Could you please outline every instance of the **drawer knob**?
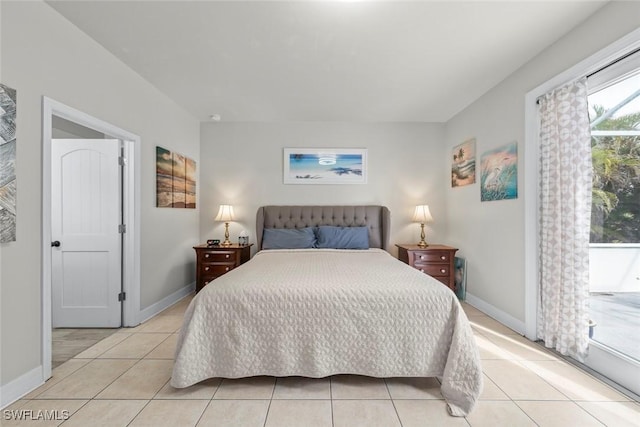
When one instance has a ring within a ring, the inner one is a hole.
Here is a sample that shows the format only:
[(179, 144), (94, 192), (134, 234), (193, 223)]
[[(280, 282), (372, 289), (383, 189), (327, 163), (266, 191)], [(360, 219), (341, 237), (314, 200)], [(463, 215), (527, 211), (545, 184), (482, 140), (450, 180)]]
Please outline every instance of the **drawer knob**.
[(205, 271), (209, 271), (210, 269), (211, 268), (207, 266), (206, 268), (205, 266)]
[(446, 260), (446, 256), (442, 255), (441, 258), (441, 260)]
[(424, 269), (420, 269), (419, 271), (424, 273)]
[(422, 260), (424, 260), (424, 255), (420, 255), (419, 258)]
[(225, 258), (229, 258), (230, 256), (231, 255), (227, 254), (226, 253)]
[(210, 256), (210, 254), (205, 254), (205, 258), (209, 258)]
[(225, 266), (225, 271), (229, 271), (230, 269), (231, 268), (227, 266), (226, 268)]
[(439, 270), (442, 272), (440, 273), (446, 273), (446, 270), (444, 269)]

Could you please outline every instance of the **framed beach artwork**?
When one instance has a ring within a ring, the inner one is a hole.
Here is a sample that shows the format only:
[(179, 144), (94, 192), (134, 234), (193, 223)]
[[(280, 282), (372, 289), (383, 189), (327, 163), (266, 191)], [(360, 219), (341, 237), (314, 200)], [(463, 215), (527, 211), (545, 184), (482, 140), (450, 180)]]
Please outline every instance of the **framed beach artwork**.
[(321, 148), (284, 148), (284, 163), (283, 180), (285, 184), (367, 184), (367, 149), (343, 149)]
[(517, 198), (518, 193), (517, 182), (517, 143), (513, 142), (508, 144), (486, 152), (481, 157), (481, 201), (492, 201)]
[(0, 243), (11, 242), (16, 241), (16, 172), (15, 168), (16, 156), (16, 126), (17, 94), (16, 90), (2, 84), (0, 84)]
[(476, 139), (470, 139), (453, 148), (452, 153), (451, 182), (451, 187), (458, 187), (476, 183)]
[(194, 209), (196, 206), (196, 162), (185, 156), (158, 146), (156, 148), (156, 207), (187, 208)]

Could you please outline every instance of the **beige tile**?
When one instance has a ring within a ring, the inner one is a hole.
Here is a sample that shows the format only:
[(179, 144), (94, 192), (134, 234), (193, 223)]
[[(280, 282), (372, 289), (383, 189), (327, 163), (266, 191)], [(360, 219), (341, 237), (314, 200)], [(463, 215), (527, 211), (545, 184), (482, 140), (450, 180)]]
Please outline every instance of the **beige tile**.
[(47, 390), (37, 397), (39, 398), (52, 399), (77, 399), (92, 398), (135, 364), (135, 360), (104, 360), (96, 359), (91, 361)]
[(167, 333), (142, 333), (140, 334), (132, 334), (124, 340), (110, 349), (100, 355), (99, 358), (126, 359), (141, 359), (167, 338), (171, 335)]
[(224, 379), (215, 394), (213, 399), (271, 399), (272, 397), (275, 384), (275, 377), (258, 376), (260, 377), (254, 377), (235, 379)]
[(173, 360), (174, 358), (178, 334), (172, 334), (160, 344), (145, 356), (146, 359), (169, 359)]
[(388, 427), (401, 426), (400, 421), (391, 400), (332, 400), (334, 427)]
[(132, 427), (174, 427), (178, 426), (183, 427), (195, 426), (210, 401), (202, 400), (153, 400), (147, 404), (144, 408), (134, 419), (129, 426)]
[(465, 302), (464, 301), (461, 305), (467, 317), (476, 316), (485, 316), (487, 315), (478, 309)]
[(183, 316), (179, 315), (161, 315), (153, 318), (144, 323), (141, 327), (137, 328), (135, 332), (154, 333), (162, 332), (173, 333), (179, 330), (182, 325)]
[(509, 353), (499, 347), (486, 336), (481, 334), (475, 334), (475, 339), (478, 347), (479, 353), (481, 360), (501, 360), (510, 359)]
[(463, 417), (454, 417), (449, 414), (446, 403), (440, 400), (436, 401), (432, 400), (394, 400), (395, 407), (403, 427), (422, 427), (426, 426), (457, 427), (466, 427), (469, 425)]
[(421, 378), (391, 378), (385, 380), (391, 397), (393, 399), (444, 399), (440, 391), (440, 383), (434, 378), (419, 377)]
[(38, 396), (62, 380), (90, 362), (90, 360), (77, 360), (71, 359), (52, 370), (52, 377), (49, 379), (42, 385), (23, 397), (23, 399), (32, 399)]
[(161, 312), (159, 315), (163, 316), (166, 315), (183, 316), (188, 306), (192, 299), (192, 297), (190, 297), (182, 300), (170, 307)]
[(569, 400), (566, 396), (543, 380), (543, 379), (517, 361), (509, 360), (485, 360), (482, 362), (483, 372), (508, 396), (514, 400)]
[(317, 379), (313, 378), (295, 377), (277, 378), (273, 399), (331, 399), (331, 393), (330, 380), (327, 378), (321, 378)]
[(479, 401), (474, 409), (466, 418), (467, 422), (473, 427), (535, 427), (536, 425), (513, 401)]
[(540, 401), (517, 401), (515, 402), (539, 427), (564, 427), (568, 426), (593, 427), (602, 427), (603, 425), (574, 402)]
[(487, 316), (474, 316), (469, 318), (469, 321), (472, 327), (477, 330), (484, 335), (491, 334), (520, 335), (514, 331), (497, 321)]
[(64, 427), (83, 427), (87, 426), (98, 427), (127, 426), (149, 401), (145, 400), (91, 400), (73, 415), (69, 420), (64, 423)]
[(124, 332), (118, 332), (120, 333), (115, 333), (93, 345), (86, 350), (82, 352), (75, 356), (76, 359), (87, 359), (96, 358), (106, 351), (113, 347), (114, 345), (118, 344), (127, 338), (132, 334)]
[(270, 400), (212, 400), (197, 425), (205, 427), (212, 426), (237, 427), (264, 427), (265, 421), (270, 404)]
[(331, 391), (333, 399), (390, 399), (389, 393), (383, 379), (352, 375), (338, 375), (331, 378)]
[(155, 396), (154, 399), (184, 399), (199, 400), (201, 399), (210, 400), (213, 396), (221, 382), (221, 379), (210, 379), (186, 388), (178, 389), (171, 386), (169, 380), (165, 385)]
[(628, 398), (599, 380), (591, 376), (574, 366), (564, 361), (526, 361), (521, 363), (534, 372), (563, 393), (573, 400), (580, 401), (628, 401)]
[(483, 389), (479, 398), (481, 400), (510, 400), (508, 396), (489, 378), (483, 373)]
[(61, 424), (70, 417), (88, 401), (86, 400), (75, 400), (69, 399), (67, 400), (31, 400), (27, 402), (15, 412), (6, 413), (2, 412), (1, 424), (3, 427), (24, 426), (34, 426), (41, 427), (57, 426)]
[(130, 369), (97, 395), (96, 399), (152, 399), (156, 394), (167, 382), (171, 376), (173, 362), (168, 360), (149, 360), (145, 359), (139, 361)]
[(492, 334), (488, 335), (488, 339), (499, 348), (504, 359), (523, 360), (556, 360), (559, 358), (541, 345), (527, 339), (518, 335), (504, 335)]
[(332, 409), (330, 400), (273, 400), (270, 406), (266, 422), (264, 427), (299, 427), (303, 421), (305, 427), (332, 427)]
[(584, 409), (601, 422), (608, 426), (614, 427), (637, 427), (640, 423), (640, 404), (633, 402), (577, 402), (578, 405)]
[(16, 401), (3, 408), (3, 410), (10, 411), (18, 410), (19, 409), (27, 403), (30, 401), (27, 399), (20, 399)]

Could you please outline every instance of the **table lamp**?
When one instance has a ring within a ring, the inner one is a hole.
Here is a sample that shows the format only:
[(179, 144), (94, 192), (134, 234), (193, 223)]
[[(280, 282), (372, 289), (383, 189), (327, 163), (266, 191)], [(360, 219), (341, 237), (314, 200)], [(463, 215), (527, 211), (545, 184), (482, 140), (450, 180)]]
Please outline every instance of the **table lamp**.
[(230, 205), (220, 205), (220, 207), (217, 216), (215, 217), (215, 221), (221, 221), (225, 222), (225, 239), (221, 245), (222, 246), (229, 246), (232, 244), (229, 238), (229, 222), (234, 220), (234, 216), (233, 207)]
[(421, 239), (419, 243), (418, 242), (418, 247), (423, 248), (429, 246), (425, 240), (425, 234), (424, 227), (425, 223), (433, 221), (433, 218), (430, 212), (428, 205), (419, 205), (416, 206), (412, 220), (413, 222), (417, 222), (421, 224)]

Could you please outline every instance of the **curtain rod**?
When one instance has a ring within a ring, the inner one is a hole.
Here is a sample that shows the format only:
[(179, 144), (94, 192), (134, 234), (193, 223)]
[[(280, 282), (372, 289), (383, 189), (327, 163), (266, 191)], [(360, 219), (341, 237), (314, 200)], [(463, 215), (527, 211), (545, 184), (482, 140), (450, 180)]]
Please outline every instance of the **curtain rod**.
[[(635, 54), (640, 52), (640, 48), (637, 48), (633, 50), (616, 59), (609, 63), (594, 71), (589, 74), (586, 75), (587, 79), (602, 71), (622, 61)], [(538, 105), (540, 104), (540, 100), (541, 96), (536, 99), (536, 104)]]
[(588, 78), (616, 64), (637, 53), (640, 52), (640, 48), (636, 48), (636, 49), (631, 51), (624, 55), (616, 59), (610, 63), (602, 67), (591, 73), (586, 76)]

